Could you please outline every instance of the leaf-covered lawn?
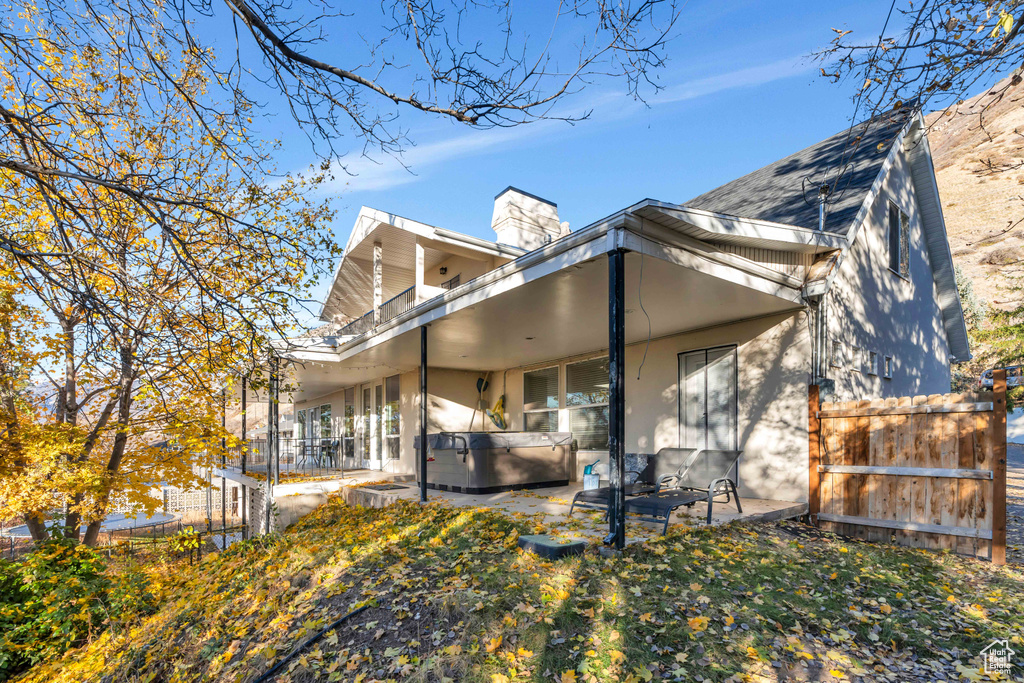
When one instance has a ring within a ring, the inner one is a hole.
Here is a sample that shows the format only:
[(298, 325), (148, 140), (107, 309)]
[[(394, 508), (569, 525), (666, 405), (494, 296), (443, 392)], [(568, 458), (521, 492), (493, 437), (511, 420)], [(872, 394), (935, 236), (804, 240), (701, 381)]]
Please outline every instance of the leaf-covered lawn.
[(371, 605), (289, 663), (277, 681), (502, 681), (801, 680), (891, 680), (980, 679), (978, 652), (994, 638), (1009, 638), (1024, 653), (1024, 575), (1019, 568), (1000, 568), (951, 556), (836, 539), (797, 524), (678, 529), (606, 560), (594, 546), (583, 556), (549, 563), (517, 549), (518, 534), (538, 531), (534, 522), (489, 511), (402, 502), (382, 510), (351, 507), (334, 498), (283, 535), (242, 543), (174, 576), (163, 608), (128, 632), (108, 634), (53, 665), (32, 670), (24, 681), (253, 681), (310, 636), (358, 605)]

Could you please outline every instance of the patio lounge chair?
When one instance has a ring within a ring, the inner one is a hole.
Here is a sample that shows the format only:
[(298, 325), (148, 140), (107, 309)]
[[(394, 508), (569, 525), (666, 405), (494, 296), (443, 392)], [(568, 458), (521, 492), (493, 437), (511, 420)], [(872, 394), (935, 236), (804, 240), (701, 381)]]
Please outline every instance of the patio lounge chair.
[[(624, 486), (626, 497), (647, 495), (656, 492), (659, 488), (661, 480), (667, 477), (682, 475), (700, 449), (688, 448), (662, 448), (655, 456), (655, 461), (662, 464), (680, 462), (679, 466), (673, 473), (659, 477), (657, 482), (653, 483), (640, 481), (641, 473), (634, 470), (626, 470), (626, 476), (628, 482), (633, 475), (632, 481)], [(570, 517), (575, 507), (603, 509), (607, 512), (609, 504), (610, 490), (609, 486), (579, 491), (574, 497), (570, 507)]]
[(705, 499), (708, 505), (707, 524), (711, 524), (714, 500), (724, 494), (726, 505), (734, 497), (738, 513), (743, 513), (735, 482), (729, 475), (743, 452), (738, 450), (719, 450), (705, 449), (697, 452), (683, 472), (658, 477), (657, 491), (649, 495), (632, 498), (626, 501), (625, 511), (639, 516), (644, 521), (664, 521), (663, 535), (666, 531), (673, 511), (682, 506), (691, 506)]

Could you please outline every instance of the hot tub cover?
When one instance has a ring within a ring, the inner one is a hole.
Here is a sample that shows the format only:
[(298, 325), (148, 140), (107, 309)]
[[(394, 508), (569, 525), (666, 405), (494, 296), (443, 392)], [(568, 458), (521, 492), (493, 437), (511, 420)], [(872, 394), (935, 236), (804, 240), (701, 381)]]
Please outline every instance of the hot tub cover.
[[(467, 447), (474, 450), (509, 449), (513, 448), (569, 446), (572, 438), (570, 432), (443, 432), (428, 435), (428, 443), (432, 450), (462, 449)], [(417, 435), (414, 439), (414, 447), (419, 450), (419, 438)]]

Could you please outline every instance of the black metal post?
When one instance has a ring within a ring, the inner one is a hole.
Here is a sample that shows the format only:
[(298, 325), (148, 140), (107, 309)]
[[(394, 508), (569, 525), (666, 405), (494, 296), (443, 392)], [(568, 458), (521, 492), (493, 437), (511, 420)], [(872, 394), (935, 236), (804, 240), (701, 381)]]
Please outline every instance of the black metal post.
[(608, 253), (609, 265), (609, 291), (608, 295), (609, 313), (609, 458), (610, 477), (609, 533), (604, 542), (621, 550), (625, 544), (625, 494), (624, 490), (625, 476), (625, 415), (624, 386), (625, 382), (624, 299), (624, 268), (625, 250), (617, 249)]
[(427, 348), (427, 325), (420, 326), (421, 335), (420, 384), (420, 447), (419, 451), (420, 469), (420, 502), (427, 502), (427, 466), (428, 462), (427, 433)]
[(280, 390), (279, 361), (275, 356), (274, 361), (274, 371), (273, 394), (272, 401), (273, 409), (274, 455), (274, 483), (276, 487), (280, 482), (280, 454), (281, 450), (280, 435), (280, 425), (279, 404)]
[(265, 533), (270, 533), (271, 529), (270, 516), (272, 508), (274, 480), (274, 455), (277, 448), (276, 420), (273, 416), (275, 408), (277, 376), (276, 358), (272, 360), (268, 401), (267, 454), (266, 462), (267, 472), (267, 489), (264, 510), (265, 523), (264, 525)]
[[(247, 406), (247, 378), (243, 376), (241, 390), (241, 435), (242, 441), (241, 464), (241, 473), (244, 477), (246, 473), (247, 455), (249, 446), (247, 436), (247, 418), (246, 414)], [(248, 501), (247, 498), (247, 488), (243, 482), (242, 487), (242, 511), (241, 509), (243, 532), (243, 539), (248, 539), (247, 512)]]
[[(221, 487), (222, 521), (222, 530), (226, 527), (226, 480), (224, 476), (226, 469), (226, 450), (227, 446), (226, 433), (226, 388), (222, 388), (222, 431), (223, 431), (221, 443), (222, 453), (221, 464), (222, 468)], [(224, 549), (225, 538), (222, 531), (222, 549)]]

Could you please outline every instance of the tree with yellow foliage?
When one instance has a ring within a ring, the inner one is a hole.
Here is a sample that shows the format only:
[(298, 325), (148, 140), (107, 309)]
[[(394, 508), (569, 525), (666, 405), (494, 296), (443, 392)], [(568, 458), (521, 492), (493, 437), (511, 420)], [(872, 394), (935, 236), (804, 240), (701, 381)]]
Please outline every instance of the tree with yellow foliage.
[[(29, 119), (46, 134), (46, 146), (25, 138), (20, 143), (47, 166), (60, 168), (66, 161), (49, 154), (52, 147), (76, 162), (63, 173), (32, 177), (0, 166), (1, 218), (11, 248), (3, 258), (4, 285), (0, 292), (0, 332), (5, 346), (0, 362), (4, 440), (0, 453), (0, 517), (23, 516), (37, 541), (46, 537), (45, 519), (56, 515), (62, 520), (49, 531), (77, 539), (81, 523), (87, 526), (83, 542), (95, 544), (100, 523), (114, 500), (151, 512), (159, 502), (147, 493), (157, 481), (187, 487), (198, 483), (193, 469), (219, 455), (221, 437), (219, 387), (231, 370), (253, 365), (265, 348), (264, 330), (286, 332), (296, 300), (308, 299), (321, 267), (339, 253), (329, 229), (330, 209), (304, 198), (322, 178), (268, 177), (251, 173), (254, 168), (270, 169), (272, 149), (260, 147), (235, 116), (220, 116), (213, 107), (198, 118), (192, 106), (209, 88), (207, 76), (193, 52), (170, 53), (156, 41), (146, 46), (155, 67), (165, 73), (181, 96), (150, 100), (149, 73), (127, 67), (115, 42), (68, 51), (58, 49), (46, 24), (31, 18), (26, 40), (36, 41), (44, 63), (25, 71), (9, 51), (0, 67), (0, 84), (14, 116)], [(12, 92), (32, 93), (12, 109)], [(88, 118), (74, 118), (75, 111), (89, 111)], [(99, 177), (116, 179), (107, 184), (91, 181)]]

